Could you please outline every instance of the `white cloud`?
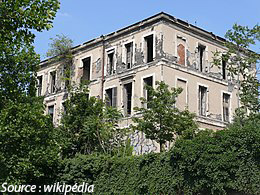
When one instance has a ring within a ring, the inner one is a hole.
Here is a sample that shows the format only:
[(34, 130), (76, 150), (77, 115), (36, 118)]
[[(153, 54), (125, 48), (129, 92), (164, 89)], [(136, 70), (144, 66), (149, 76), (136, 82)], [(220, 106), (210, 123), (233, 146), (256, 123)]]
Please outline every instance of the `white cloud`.
[(66, 17), (71, 17), (71, 15), (65, 12), (59, 12), (58, 11), (57, 16)]

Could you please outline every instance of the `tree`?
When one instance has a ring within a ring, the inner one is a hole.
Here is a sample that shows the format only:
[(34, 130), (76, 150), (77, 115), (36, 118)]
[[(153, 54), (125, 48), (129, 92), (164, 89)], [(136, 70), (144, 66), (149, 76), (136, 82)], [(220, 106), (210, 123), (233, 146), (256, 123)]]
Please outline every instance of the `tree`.
[(121, 113), (115, 108), (107, 105), (102, 100), (95, 97), (89, 97), (87, 88), (85, 85), (78, 88), (75, 88), (71, 91), (69, 99), (65, 103), (65, 111), (62, 118), (60, 127), (60, 131), (64, 133), (64, 147), (63, 152), (64, 156), (73, 157), (76, 153), (85, 154), (99, 153), (112, 154), (116, 154), (121, 151), (123, 147), (127, 145), (127, 141), (125, 138), (126, 130), (119, 127), (118, 123), (121, 117)]
[(43, 99), (35, 97), (36, 93), (36, 73), (39, 67), (40, 57), (34, 50), (33, 44), (35, 36), (33, 30), (39, 31), (48, 30), (52, 27), (52, 22), (59, 7), (59, 0), (4, 0), (0, 2), (0, 99), (0, 166), (1, 174), (0, 179), (1, 183), (5, 181), (13, 184), (30, 183), (41, 183), (43, 180), (52, 178), (59, 154), (58, 138), (56, 140), (56, 133), (48, 116), (44, 115)]
[(228, 30), (225, 36), (226, 40), (225, 45), (227, 47), (227, 51), (223, 53), (215, 52), (215, 57), (213, 63), (218, 66), (220, 66), (222, 61), (227, 61), (227, 69), (232, 78), (236, 81), (239, 86), (239, 96), (241, 104), (238, 110), (236, 110), (237, 116), (241, 116), (238, 118), (244, 118), (248, 110), (253, 114), (258, 113), (260, 109), (259, 92), (259, 80), (256, 78), (259, 73), (257, 69), (257, 64), (259, 64), (260, 54), (256, 52), (251, 51), (250, 47), (260, 41), (260, 26), (256, 25), (252, 28), (235, 24), (231, 30)]
[(56, 38), (51, 38), (52, 42), (50, 45), (50, 49), (47, 51), (46, 56), (52, 58), (48, 60), (57, 61), (59, 61), (59, 66), (56, 68), (59, 68), (63, 70), (63, 76), (61, 79), (65, 81), (65, 87), (67, 90), (71, 90), (72, 86), (71, 85), (71, 78), (73, 62), (73, 57), (71, 49), (73, 45), (73, 41), (68, 37), (62, 34), (63, 35), (56, 35)]
[(34, 97), (30, 97), (24, 96), (23, 100), (19, 102), (15, 102), (11, 100), (7, 100), (4, 109), (1, 110), (0, 115), (0, 183), (7, 182), (13, 184), (40, 184), (45, 183), (53, 179), (58, 163), (60, 149), (59, 149), (57, 133), (54, 128), (51, 120), (49, 116), (44, 115), (44, 107), (41, 99)]
[(36, 71), (38, 70), (39, 56), (35, 53), (33, 44), (35, 36), (32, 30), (40, 31), (49, 30), (52, 26), (52, 22), (59, 7), (59, 0), (5, 0), (0, 2), (0, 76), (0, 110), (4, 106), (7, 99), (18, 100), (21, 96), (21, 94), (28, 94), (32, 96), (36, 95)]
[(196, 129), (196, 125), (193, 119), (195, 115), (190, 113), (187, 110), (181, 111), (177, 108), (175, 106), (177, 96), (181, 93), (182, 89), (180, 88), (172, 88), (170, 92), (169, 86), (163, 82), (158, 82), (157, 80), (156, 84), (158, 88), (154, 89), (150, 86), (146, 85), (145, 87), (148, 91), (149, 96), (149, 100), (144, 98), (140, 98), (143, 104), (147, 104), (147, 108), (143, 107), (136, 107), (135, 110), (137, 111), (138, 117), (133, 118), (133, 122), (138, 123), (132, 127), (135, 129), (141, 131), (145, 133), (146, 138), (154, 140), (160, 144), (160, 151), (164, 150), (163, 149), (163, 145), (168, 141), (174, 141), (175, 136), (192, 137), (195, 129)]

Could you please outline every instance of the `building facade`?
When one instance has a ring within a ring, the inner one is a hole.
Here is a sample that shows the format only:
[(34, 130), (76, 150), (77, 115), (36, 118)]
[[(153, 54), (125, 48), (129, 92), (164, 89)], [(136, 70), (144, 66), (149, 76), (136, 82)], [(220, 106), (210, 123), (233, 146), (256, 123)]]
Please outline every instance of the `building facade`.
[[(165, 13), (160, 13), (156, 15), (132, 25), (107, 35), (89, 41), (72, 49), (73, 55), (73, 61), (72, 82), (79, 83), (83, 80), (89, 81), (90, 96), (97, 96), (101, 98), (107, 97), (111, 106), (114, 106), (123, 112), (124, 118), (121, 125), (128, 126), (131, 122), (131, 118), (134, 114), (133, 108), (137, 106), (141, 107), (140, 97), (146, 97), (147, 93), (143, 86), (147, 84), (155, 87), (155, 81), (164, 81), (171, 87), (180, 87), (184, 89), (178, 97), (176, 105), (179, 109), (183, 109), (187, 108), (190, 112), (196, 113), (196, 118), (201, 128), (221, 129), (232, 120), (235, 109), (239, 106), (238, 91), (238, 87), (229, 75), (226, 69), (226, 62), (222, 61), (222, 67), (213, 66), (213, 52), (218, 51), (223, 53), (226, 49), (223, 45), (224, 39), (179, 19)], [(60, 66), (60, 62), (55, 62), (50, 60), (46, 60), (41, 62), (38, 74), (38, 95), (43, 95), (46, 106), (46, 112), (53, 116), (53, 122), (58, 125), (63, 109), (63, 103), (68, 96), (66, 88), (65, 82), (61, 79), (64, 73), (64, 67)]]

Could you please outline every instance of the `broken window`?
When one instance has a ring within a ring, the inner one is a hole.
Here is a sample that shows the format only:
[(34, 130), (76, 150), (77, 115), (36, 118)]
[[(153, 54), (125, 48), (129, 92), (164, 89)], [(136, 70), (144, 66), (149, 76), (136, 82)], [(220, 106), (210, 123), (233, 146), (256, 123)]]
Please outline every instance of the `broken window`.
[(146, 62), (148, 63), (152, 61), (153, 61), (153, 50), (154, 44), (153, 39), (153, 35), (148, 35), (150, 36), (145, 37), (145, 42), (146, 46), (145, 50), (146, 54)]
[(42, 88), (43, 80), (43, 76), (39, 76), (37, 77), (38, 83), (38, 96), (41, 96), (42, 94)]
[(50, 82), (51, 92), (51, 93), (55, 93), (56, 91), (56, 71), (54, 71), (50, 73), (50, 78), (51, 76), (50, 80), (51, 84)]
[(178, 59), (178, 64), (185, 65), (185, 46), (183, 44), (179, 44), (177, 47)]
[(131, 115), (132, 99), (132, 83), (128, 83), (124, 85), (124, 94), (123, 101), (125, 116), (129, 116)]
[(204, 70), (205, 56), (205, 51), (206, 47), (202, 45), (199, 45), (198, 48), (199, 63), (199, 71), (203, 72)]
[(115, 87), (113, 88), (107, 89), (106, 92), (106, 96), (107, 104), (108, 106), (117, 107), (117, 88)]
[[(143, 93), (144, 97), (147, 101), (148, 102), (150, 101), (152, 97), (150, 91), (149, 93), (149, 89), (148, 91), (145, 86), (147, 85), (148, 86), (152, 87), (153, 85), (153, 78), (152, 76), (150, 77), (144, 78), (143, 80), (144, 84)], [(147, 103), (145, 104), (144, 105), (145, 108), (149, 108), (149, 104), (148, 106)]]
[(222, 61), (222, 77), (225, 81), (227, 77), (226, 68), (226, 61), (223, 56)]
[(114, 72), (114, 50), (113, 50), (109, 52), (108, 55), (108, 67), (107, 65), (108, 70), (107, 71), (108, 75), (112, 75)]
[(207, 88), (202, 86), (199, 86), (199, 115), (204, 116), (206, 116), (207, 102)]
[(225, 122), (229, 122), (230, 118), (230, 112), (229, 114), (230, 104), (230, 95), (225, 93), (223, 93), (223, 119)]
[(91, 61), (91, 57), (88, 57), (82, 60), (83, 64), (83, 72), (81, 80), (81, 82), (85, 82), (90, 80), (90, 71)]
[(133, 43), (131, 43), (133, 42), (129, 43), (125, 45), (126, 51), (126, 63), (127, 69), (130, 69), (132, 67), (132, 63), (133, 59), (132, 61), (133, 55)]
[(50, 105), (52, 106), (48, 106), (48, 113), (51, 117), (52, 121), (54, 121), (54, 105)]

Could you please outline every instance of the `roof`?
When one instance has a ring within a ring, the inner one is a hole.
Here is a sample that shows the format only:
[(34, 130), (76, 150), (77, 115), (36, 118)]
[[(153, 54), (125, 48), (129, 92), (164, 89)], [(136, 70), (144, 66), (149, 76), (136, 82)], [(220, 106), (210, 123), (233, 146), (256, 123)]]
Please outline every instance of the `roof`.
[[(138, 22), (113, 32), (106, 35), (101, 35), (101, 36), (88, 41), (76, 46), (72, 48), (72, 52), (77, 52), (77, 50), (81, 50), (94, 44), (97, 44), (103, 41), (105, 41), (119, 36), (130, 31), (132, 31), (137, 28), (139, 28), (142, 26), (162, 20), (167, 21), (176, 25), (182, 28), (188, 29), (189, 30), (195, 32), (200, 35), (211, 39), (216, 41), (220, 43), (224, 43), (226, 40), (223, 38), (203, 29), (189, 23), (183, 20), (176, 18), (173, 16), (169, 14), (164, 12), (161, 12), (157, 14)], [(47, 62), (50, 58), (42, 61), (41, 60), (41, 64)]]

